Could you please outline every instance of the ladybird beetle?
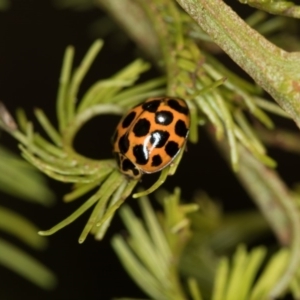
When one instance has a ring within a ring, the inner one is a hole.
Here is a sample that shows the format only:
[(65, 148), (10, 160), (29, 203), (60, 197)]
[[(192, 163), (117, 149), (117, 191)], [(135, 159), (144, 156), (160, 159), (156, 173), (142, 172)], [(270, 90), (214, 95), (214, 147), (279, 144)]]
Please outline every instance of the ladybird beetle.
[(149, 173), (147, 174), (158, 172), (170, 164), (185, 144), (189, 131), (190, 119), (188, 106), (184, 100), (178, 98), (164, 97), (148, 98), (145, 102), (138, 105), (131, 109), (121, 120), (117, 127), (113, 140), (113, 152), (117, 160), (118, 165), (121, 172), (131, 178), (136, 179), (140, 178), (143, 173)]

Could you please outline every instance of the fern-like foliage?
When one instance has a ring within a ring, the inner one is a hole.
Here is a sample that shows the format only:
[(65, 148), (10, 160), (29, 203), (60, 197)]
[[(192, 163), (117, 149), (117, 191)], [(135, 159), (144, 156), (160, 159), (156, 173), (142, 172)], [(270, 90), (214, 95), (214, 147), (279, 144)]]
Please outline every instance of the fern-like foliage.
[(154, 299), (186, 299), (184, 292), (179, 280), (178, 264), (181, 253), (189, 239), (191, 234), (189, 227), (189, 221), (186, 214), (197, 209), (197, 205), (180, 205), (179, 201), (179, 190), (177, 189), (174, 195), (169, 195), (165, 200), (163, 204), (167, 214), (161, 217), (161, 225), (159, 222), (147, 199), (143, 197), (140, 202), (142, 211), (146, 224), (146, 228), (142, 223), (133, 213), (129, 207), (124, 207), (121, 211), (121, 216), (131, 236), (127, 239), (128, 245), (121, 236), (117, 236), (112, 240), (112, 244), (127, 271), (144, 291)]
[[(75, 183), (73, 190), (64, 197), (65, 201), (72, 201), (92, 190), (97, 189), (94, 194), (70, 216), (49, 230), (40, 232), (43, 236), (51, 234), (72, 222), (84, 212), (94, 205), (94, 209), (79, 239), (80, 244), (84, 241), (89, 232), (93, 233), (97, 239), (102, 239), (116, 210), (132, 192), (137, 183), (137, 180), (129, 180), (118, 172), (114, 159), (93, 160), (78, 154), (73, 147), (73, 140), (80, 128), (93, 117), (104, 114), (120, 114), (149, 97), (166, 94), (164, 78), (158, 78), (133, 86), (140, 74), (149, 68), (149, 64), (138, 59), (109, 79), (100, 80), (93, 84), (78, 101), (78, 94), (81, 83), (98, 53), (103, 45), (103, 41), (96, 41), (91, 47), (77, 69), (72, 70), (72, 65), (74, 50), (71, 46), (66, 50), (60, 78), (60, 84), (56, 102), (58, 125), (57, 130), (40, 108), (34, 111), (37, 119), (46, 132), (51, 143), (34, 130), (32, 123), (27, 120), (25, 112), (20, 109), (17, 114), (18, 129), (11, 129), (2, 122), (2, 127), (20, 142), (20, 148), (25, 159), (49, 176), (59, 181)], [(266, 165), (275, 166), (275, 162), (265, 154), (266, 150), (254, 134), (243, 113), (243, 109), (248, 109), (267, 126), (272, 126), (272, 122), (268, 117), (259, 107), (259, 103), (265, 103), (261, 98), (257, 103), (255, 97), (250, 94), (257, 89), (243, 81), (249, 92), (242, 91), (240, 87), (228, 80), (224, 81), (219, 70), (220, 64), (215, 67), (207, 63), (202, 64), (200, 68), (196, 63), (203, 59), (202, 55), (191, 41), (185, 41), (186, 48), (179, 48), (169, 65), (175, 64), (178, 75), (168, 82), (169, 94), (174, 94), (188, 100), (191, 114), (191, 125), (189, 138), (191, 142), (198, 142), (197, 127), (200, 120), (209, 119), (215, 127), (217, 139), (227, 138), (231, 151), (231, 160), (234, 170), (238, 170), (238, 161), (237, 140), (241, 143)], [(156, 183), (147, 190), (132, 196), (139, 197), (150, 193), (157, 189), (166, 179), (168, 175), (173, 175), (183, 154), (182, 150), (172, 164), (162, 171), (160, 176)], [(240, 104), (229, 103), (235, 94), (233, 92), (237, 93), (245, 101)], [(276, 112), (280, 110), (275, 105), (269, 104), (263, 107)], [(222, 68), (222, 73), (229, 77), (235, 76)], [(192, 76), (195, 80), (193, 86), (187, 85)], [(232, 120), (232, 112), (235, 117), (236, 121)], [(224, 99), (223, 94), (229, 97)], [(223, 83), (223, 88), (218, 86)]]
[[(58, 129), (53, 126), (41, 109), (36, 109), (35, 114), (40, 124), (48, 135), (50, 142), (34, 131), (32, 123), (27, 120), (25, 112), (20, 109), (17, 113), (18, 129), (7, 126), (2, 118), (2, 127), (20, 142), (20, 148), (25, 159), (49, 176), (57, 180), (74, 183), (74, 189), (64, 197), (65, 201), (72, 201), (92, 190), (96, 189), (95, 193), (80, 207), (71, 215), (48, 231), (39, 232), (43, 235), (48, 235), (53, 233), (70, 223), (91, 207), (95, 206), (93, 211), (79, 239), (81, 244), (91, 231), (99, 240), (103, 237), (112, 217), (117, 209), (131, 193), (138, 181), (130, 181), (118, 172), (114, 159), (93, 160), (76, 153), (73, 147), (73, 140), (79, 129), (88, 121), (95, 116), (107, 113), (121, 115), (132, 106), (149, 97), (164, 94), (165, 78), (159, 78), (131, 87), (141, 73), (146, 71), (150, 65), (139, 58), (109, 79), (100, 80), (92, 85), (83, 96), (81, 100), (77, 102), (78, 92), (82, 81), (93, 61), (103, 45), (103, 41), (96, 41), (91, 47), (78, 68), (73, 73), (72, 62), (75, 50), (70, 46), (66, 51), (61, 74), (56, 106), (57, 107)], [(148, 192), (152, 191), (155, 187), (162, 183), (160, 179)], [(163, 173), (165, 179), (170, 168)]]
[[(249, 36), (239, 34), (239, 30), (232, 30), (230, 37), (223, 22), (220, 26), (213, 12), (209, 14), (209, 5), (223, 5), (227, 17), (233, 23), (244, 24), (220, 0), (200, 1), (177, 0), (197, 22), (206, 8), (207, 14), (202, 18), (210, 33), (209, 22), (222, 32), (214, 35), (215, 39), (227, 37), (224, 49), (237, 56), (237, 60), (273, 96), (289, 114), (274, 103), (265, 99), (261, 88), (242, 79), (205, 51), (199, 50), (198, 41), (205, 36), (191, 18), (170, 0), (152, 0), (150, 4), (146, 1), (123, 1), (109, 7), (120, 13), (122, 4), (129, 2), (144, 16), (146, 27), (152, 36), (144, 35), (158, 46), (161, 51), (150, 51), (166, 76), (135, 85), (141, 73), (149, 68), (149, 63), (138, 59), (111, 77), (97, 81), (79, 97), (80, 86), (95, 58), (103, 46), (103, 42), (99, 40), (93, 44), (77, 68), (73, 69), (74, 48), (68, 47), (64, 57), (56, 103), (58, 124), (54, 126), (41, 109), (34, 110), (36, 117), (48, 136), (49, 141), (37, 133), (23, 111), (17, 113), (18, 128), (9, 128), (2, 119), (2, 127), (19, 141), (23, 157), (47, 175), (57, 180), (74, 184), (72, 191), (64, 197), (65, 201), (72, 201), (92, 191), (91, 196), (71, 215), (48, 231), (41, 231), (41, 235), (49, 235), (69, 224), (90, 208), (94, 207), (88, 221), (79, 238), (81, 244), (90, 232), (98, 239), (102, 239), (116, 211), (131, 194), (138, 182), (126, 178), (119, 172), (114, 159), (93, 160), (77, 153), (73, 147), (73, 140), (80, 128), (93, 117), (104, 114), (122, 115), (126, 110), (152, 96), (170, 95), (185, 99), (189, 107), (191, 119), (189, 142), (198, 143), (198, 126), (203, 126), (228, 159), (233, 170), (246, 187), (250, 195), (256, 200), (282, 243), (290, 244), (288, 263), (277, 284), (272, 282), (274, 289), (270, 294), (271, 298), (279, 296), (287, 289), (299, 265), (300, 238), (297, 234), (300, 228), (299, 214), (294, 203), (294, 198), (277, 174), (272, 170), (277, 164), (268, 154), (266, 147), (257, 133), (253, 124), (261, 124), (267, 131), (274, 128), (274, 124), (268, 113), (272, 113), (287, 118), (291, 117), (299, 124), (297, 95), (290, 93), (290, 87), (296, 89), (295, 79), (299, 75), (292, 68), (298, 56), (279, 55), (283, 53), (255, 35), (255, 41), (260, 50), (260, 63), (248, 52), (249, 59), (244, 55), (238, 56), (247, 44), (250, 50), (254, 45), (249, 38), (241, 46), (238, 40)], [(159, 239), (161, 256), (145, 257), (137, 245), (132, 246), (142, 262), (139, 266), (139, 273), (145, 275), (153, 287), (148, 287), (135, 276), (141, 286), (155, 299), (173, 299), (186, 297), (178, 281), (178, 272), (169, 268), (169, 259), (178, 258), (189, 236), (189, 221), (175, 194), (176, 201), (166, 207), (166, 243), (162, 233), (149, 240), (146, 232), (137, 225), (141, 232), (131, 232), (143, 238), (150, 251), (157, 246), (152, 241)], [(158, 180), (153, 186), (144, 191), (133, 194), (134, 198), (143, 197), (155, 191), (170, 175), (174, 174), (182, 156), (183, 150), (173, 163), (162, 171)], [(260, 45), (265, 45), (277, 55), (264, 70), (260, 68), (268, 58)], [(194, 299), (200, 299), (200, 291), (195, 283), (195, 277), (187, 281)], [(283, 68), (287, 79), (285, 84), (271, 76), (278, 73), (278, 66)], [(255, 271), (251, 274), (247, 288), (243, 287), (242, 295), (250, 295), (251, 278), (257, 269), (250, 262), (249, 267)], [(127, 248), (117, 238), (117, 242), (126, 257), (131, 259), (131, 266), (135, 263)], [(242, 247), (238, 254), (251, 260), (252, 252), (248, 253)], [(227, 281), (225, 294), (232, 295), (233, 283)], [(156, 258), (163, 264), (155, 270), (151, 265)], [(246, 25), (240, 28), (248, 33), (250, 27)], [(230, 270), (226, 267), (220, 270), (229, 274)], [(227, 24), (222, 13), (218, 18)], [(169, 280), (165, 283), (161, 280), (165, 275)], [(152, 268), (150, 274), (144, 267)], [(125, 209), (125, 215), (133, 216)], [(287, 232), (293, 232), (289, 238)], [(108, 7), (105, 0), (103, 6)]]
[[(21, 143), (20, 148), (24, 157), (43, 172), (57, 180), (74, 183), (74, 190), (64, 197), (66, 201), (71, 201), (94, 189), (98, 189), (82, 206), (66, 219), (49, 230), (40, 233), (44, 235), (52, 234), (73, 221), (85, 211), (95, 205), (95, 207), (78, 241), (82, 243), (91, 231), (98, 239), (102, 238), (115, 212), (136, 186), (137, 181), (129, 181), (117, 171), (115, 162), (111, 159), (96, 161), (78, 154), (73, 148), (73, 140), (79, 129), (94, 116), (104, 114), (120, 114), (149, 97), (166, 94), (186, 99), (190, 109), (191, 121), (189, 140), (195, 144), (198, 140), (198, 125), (208, 123), (213, 126), (217, 140), (228, 140), (232, 167), (237, 172), (239, 159), (238, 148), (241, 144), (264, 164), (272, 168), (277, 164), (268, 156), (265, 148), (252, 129), (245, 114), (250, 113), (268, 128), (273, 128), (273, 123), (264, 110), (286, 116), (278, 107), (260, 97), (261, 90), (236, 76), (209, 55), (201, 52), (192, 38), (185, 34), (190, 31), (190, 22), (185, 15), (175, 10), (173, 4), (162, 2), (162, 6), (144, 6), (157, 31), (158, 36), (168, 42), (163, 44), (164, 64), (167, 76), (167, 81), (163, 78), (153, 79), (148, 82), (133, 86), (140, 74), (149, 68), (149, 64), (141, 60), (137, 60), (116, 74), (111, 78), (97, 81), (78, 100), (78, 94), (81, 83), (98, 53), (104, 44), (100, 40), (93, 44), (78, 68), (73, 71), (72, 65), (74, 50), (71, 46), (66, 51), (60, 78), (60, 84), (56, 102), (58, 125), (57, 130), (40, 109), (35, 109), (35, 115), (47, 134), (52, 143), (50, 143), (34, 130), (32, 124), (27, 120), (24, 112), (20, 111), (17, 116), (19, 129), (8, 131)], [(147, 190), (132, 197), (139, 197), (153, 192), (165, 181), (168, 175), (174, 174), (183, 152), (182, 150), (173, 163), (162, 172), (157, 182)], [(173, 19), (171, 23), (163, 22), (163, 14), (168, 18)], [(156, 7), (160, 7), (162, 11), (150, 11)]]
[[(210, 213), (203, 211), (195, 211), (198, 205), (194, 204), (184, 205), (180, 203), (180, 193), (177, 188), (173, 194), (160, 194), (159, 199), (164, 209), (164, 213), (155, 213), (152, 208), (147, 198), (141, 198), (139, 202), (144, 220), (139, 219), (127, 206), (122, 208), (120, 213), (129, 234), (125, 239), (121, 235), (117, 235), (112, 239), (112, 244), (124, 267), (135, 282), (151, 299), (186, 299), (190, 297), (194, 300), (206, 299), (219, 300), (248, 299), (255, 300), (268, 299), (269, 292), (276, 283), (284, 270), (289, 258), (288, 249), (281, 249), (267, 260), (267, 248), (262, 246), (247, 250), (243, 244), (239, 245), (231, 258), (222, 256), (224, 241), (218, 240), (218, 253), (213, 242), (206, 243), (207, 239), (214, 240), (214, 235), (224, 237), (223, 231), (230, 230), (231, 246), (235, 247), (239, 243), (242, 236), (245, 240), (244, 228), (240, 225), (241, 221), (234, 217), (222, 216), (215, 205), (205, 196), (198, 198), (199, 205), (210, 209)], [(259, 220), (259, 216), (243, 216), (243, 223), (249, 229), (245, 243), (252, 236), (258, 237), (258, 232), (262, 233), (261, 228), (267, 228), (266, 223), (262, 223), (256, 228), (252, 225), (254, 220)], [(299, 295), (299, 277), (298, 273), (296, 278), (292, 281), (286, 293), (292, 293), (295, 300)], [(201, 224), (201, 231), (196, 231), (198, 235), (195, 239), (202, 248), (190, 244), (193, 239), (191, 228), (196, 224)], [(193, 252), (184, 253), (189, 247), (195, 248)], [(187, 284), (183, 284), (180, 280), (182, 274)], [(194, 266), (185, 266), (189, 261), (193, 262)], [(216, 217), (208, 219), (212, 212)], [(232, 228), (233, 224), (237, 225), (233, 232)], [(182, 268), (188, 270), (182, 273)]]

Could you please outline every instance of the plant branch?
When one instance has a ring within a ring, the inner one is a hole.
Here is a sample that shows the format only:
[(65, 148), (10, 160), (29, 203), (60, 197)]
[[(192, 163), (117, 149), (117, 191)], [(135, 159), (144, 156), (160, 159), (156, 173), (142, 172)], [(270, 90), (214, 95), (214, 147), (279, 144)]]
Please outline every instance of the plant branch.
[(268, 0), (270, 1), (254, 0), (239, 0), (239, 2), (243, 3), (261, 10), (263, 10), (272, 14), (278, 15), (282, 15), (287, 17), (300, 18), (300, 6), (296, 5), (292, 2), (290, 1), (286, 1), (282, 0), (276, 1)]
[(244, 70), (262, 87), (269, 93), (270, 93), (277, 102), (293, 119), (296, 123), (300, 128), (300, 87), (299, 83), (300, 77), (299, 71), (300, 65), (300, 53), (288, 53), (277, 47), (268, 41), (261, 35), (250, 27), (222, 0), (176, 0), (186, 11), (212, 39), (216, 43)]

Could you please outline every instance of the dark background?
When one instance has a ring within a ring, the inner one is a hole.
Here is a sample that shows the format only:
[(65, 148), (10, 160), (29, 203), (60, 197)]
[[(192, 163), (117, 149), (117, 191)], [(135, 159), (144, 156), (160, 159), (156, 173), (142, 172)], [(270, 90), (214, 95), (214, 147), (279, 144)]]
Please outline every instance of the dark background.
[[(0, 12), (0, 98), (12, 112), (18, 107), (23, 107), (33, 120), (33, 107), (41, 107), (52, 120), (56, 120), (55, 113), (55, 103), (59, 74), (64, 50), (70, 44), (74, 45), (76, 50), (75, 65), (79, 62), (94, 39), (100, 36), (90, 29), (105, 14), (98, 9), (79, 12), (55, 9), (50, 1), (30, 0), (32, 1), (13, 1), (12, 6), (7, 12)], [(82, 246), (77, 243), (79, 235), (88, 217), (87, 213), (78, 220), (49, 238), (49, 248), (41, 253), (37, 253), (9, 236), (4, 236), (36, 257), (56, 273), (60, 284), (54, 291), (45, 292), (7, 269), (0, 267), (0, 299), (78, 299), (110, 299), (114, 297), (146, 297), (135, 285), (122, 268), (110, 245), (110, 240), (113, 234), (123, 231), (124, 226), (116, 216), (103, 242), (96, 242), (90, 235)], [(212, 197), (221, 202), (225, 210), (238, 210), (253, 207), (253, 205), (223, 160), (205, 135), (204, 130), (199, 130), (200, 140), (198, 145), (188, 145), (188, 154), (184, 155), (182, 162), (175, 176), (168, 178), (165, 187), (172, 191), (175, 186), (181, 186), (184, 199), (189, 200), (197, 190), (204, 190)], [(97, 80), (111, 75), (137, 57), (142, 55), (120, 30), (117, 29), (105, 37), (105, 46), (83, 84), (83, 90)], [(61, 200), (63, 194), (69, 191), (70, 186), (49, 180), (50, 185), (57, 195), (57, 204), (49, 209), (29, 204), (5, 195), (1, 195), (1, 204), (11, 208), (22, 214), (34, 222), (42, 229), (48, 229), (74, 211), (85, 199), (69, 204), (64, 204)], [(83, 128), (76, 140), (77, 150), (93, 158), (111, 158), (110, 138), (118, 121), (118, 118), (107, 116), (93, 120)], [(280, 170), (290, 184), (298, 180), (297, 174), (292, 170), (298, 167), (293, 156), (288, 156), (280, 166)], [(6, 134), (1, 134), (1, 143), (18, 153), (17, 142)], [(155, 175), (143, 179), (143, 184), (146, 188), (153, 182)], [(135, 200), (130, 198), (126, 202), (136, 209)], [(154, 69), (147, 73), (149, 78), (158, 75)], [(273, 157), (281, 159), (279, 152), (272, 150)]]

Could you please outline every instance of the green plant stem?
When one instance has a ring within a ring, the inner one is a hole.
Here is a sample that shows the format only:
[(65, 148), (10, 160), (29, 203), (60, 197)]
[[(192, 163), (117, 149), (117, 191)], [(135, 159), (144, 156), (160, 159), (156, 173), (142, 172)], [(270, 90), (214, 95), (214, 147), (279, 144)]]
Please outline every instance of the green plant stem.
[(103, 189), (101, 185), (98, 191), (94, 194), (86, 201), (75, 211), (69, 216), (65, 219), (48, 230), (44, 231), (40, 231), (37, 233), (43, 236), (51, 235), (68, 225), (70, 224), (79, 217), (86, 211), (95, 204), (99, 201), (99, 199), (103, 193)]
[(61, 146), (61, 138), (59, 134), (48, 119), (47, 117), (41, 109), (35, 109), (34, 112), (38, 120), (50, 138), (57, 146)]
[(78, 67), (74, 72), (69, 84), (68, 93), (66, 100), (66, 105), (65, 118), (69, 121), (73, 120), (75, 113), (77, 101), (77, 95), (81, 84), (84, 78), (91, 66), (97, 55), (100, 51), (103, 46), (103, 40), (96, 40), (92, 45), (88, 51)]
[(72, 65), (74, 56), (74, 49), (71, 45), (66, 49), (63, 61), (64, 62), (62, 68), (60, 76), (59, 85), (58, 96), (57, 94), (56, 108), (58, 120), (58, 126), (60, 131), (62, 131), (66, 125), (68, 120), (65, 116), (65, 113), (67, 109), (67, 105), (66, 103), (67, 97), (66, 97), (69, 86), (69, 82), (71, 74)]
[(300, 53), (288, 53), (275, 46), (250, 27), (222, 0), (176, 0), (186, 11), (212, 39), (216, 43), (262, 87), (269, 93), (270, 93), (277, 102), (294, 120), (299, 128), (300, 126), (300, 98), (299, 87), (300, 75), (299, 71), (300, 67)]
[(107, 180), (101, 185), (102, 195), (98, 198), (100, 199), (96, 205), (84, 229), (79, 238), (79, 243), (83, 243), (95, 224), (100, 217), (100, 220), (103, 215), (108, 202), (111, 196), (122, 182), (124, 182), (124, 179), (122, 175), (117, 171), (111, 173), (109, 180)]
[(289, 1), (280, 0), (278, 1), (274, 1), (268, 0), (270, 1), (254, 0), (239, 0), (239, 2), (243, 3), (261, 10), (264, 10), (271, 14), (287, 16), (287, 17), (300, 18), (300, 6), (294, 4), (293, 2)]

